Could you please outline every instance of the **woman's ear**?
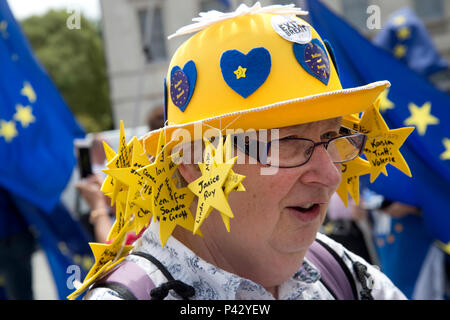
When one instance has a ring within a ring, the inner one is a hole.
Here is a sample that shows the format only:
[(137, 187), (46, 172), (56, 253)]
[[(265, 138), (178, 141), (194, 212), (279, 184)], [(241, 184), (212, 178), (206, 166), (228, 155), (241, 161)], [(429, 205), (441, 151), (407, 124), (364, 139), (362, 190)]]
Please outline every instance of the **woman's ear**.
[(188, 184), (194, 181), (200, 177), (201, 176), (201, 172), (197, 164), (189, 164), (181, 163), (177, 168), (181, 175)]

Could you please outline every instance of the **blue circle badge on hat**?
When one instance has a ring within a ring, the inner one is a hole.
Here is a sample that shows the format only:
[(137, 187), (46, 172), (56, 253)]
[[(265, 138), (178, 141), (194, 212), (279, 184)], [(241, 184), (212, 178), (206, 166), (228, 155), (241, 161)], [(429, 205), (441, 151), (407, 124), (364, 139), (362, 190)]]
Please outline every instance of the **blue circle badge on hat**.
[(192, 96), (195, 86), (197, 74), (195, 63), (191, 60), (185, 64), (182, 70), (179, 66), (174, 66), (171, 71), (170, 86), (170, 95), (173, 103), (183, 112), (184, 112)]
[(317, 39), (312, 39), (312, 41), (306, 44), (302, 44), (294, 43), (293, 48), (294, 54), (297, 60), (300, 64), (308, 73), (312, 75), (318, 79), (326, 85), (327, 85), (329, 80), (330, 74), (330, 65), (328, 57), (327, 52), (322, 43)]

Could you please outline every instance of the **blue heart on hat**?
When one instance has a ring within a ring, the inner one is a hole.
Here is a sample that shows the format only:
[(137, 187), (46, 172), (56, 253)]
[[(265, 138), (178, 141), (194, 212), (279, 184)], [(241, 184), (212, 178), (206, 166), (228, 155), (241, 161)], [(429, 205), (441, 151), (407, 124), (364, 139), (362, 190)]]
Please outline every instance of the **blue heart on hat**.
[(221, 71), (224, 79), (228, 86), (244, 98), (246, 98), (256, 91), (266, 80), (271, 70), (271, 57), (269, 51), (261, 46), (253, 49), (246, 54), (234, 49), (223, 52), (220, 62)]
[(184, 112), (191, 98), (194, 91), (197, 76), (197, 72), (196, 67), (194, 61), (191, 60), (186, 63), (182, 69), (178, 66), (174, 66), (171, 71), (170, 80), (170, 95), (173, 103), (183, 112)]
[(330, 65), (328, 56), (326, 50), (323, 45), (319, 40), (315, 38), (308, 43), (304, 44), (294, 43), (293, 48), (294, 54), (297, 60), (300, 64), (308, 73), (312, 75), (318, 79), (327, 86), (329, 80), (330, 74)]

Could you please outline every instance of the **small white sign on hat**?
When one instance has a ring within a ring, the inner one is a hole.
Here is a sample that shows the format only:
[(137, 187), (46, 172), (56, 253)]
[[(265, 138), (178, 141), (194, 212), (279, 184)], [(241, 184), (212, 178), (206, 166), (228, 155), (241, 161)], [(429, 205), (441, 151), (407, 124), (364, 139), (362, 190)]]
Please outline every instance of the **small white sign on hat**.
[(273, 15), (271, 19), (271, 24), (274, 29), (280, 36), (289, 41), (294, 42), (301, 44), (305, 44), (311, 41), (312, 38), (311, 27), (305, 24), (300, 24), (298, 20), (290, 16), (282, 15)]

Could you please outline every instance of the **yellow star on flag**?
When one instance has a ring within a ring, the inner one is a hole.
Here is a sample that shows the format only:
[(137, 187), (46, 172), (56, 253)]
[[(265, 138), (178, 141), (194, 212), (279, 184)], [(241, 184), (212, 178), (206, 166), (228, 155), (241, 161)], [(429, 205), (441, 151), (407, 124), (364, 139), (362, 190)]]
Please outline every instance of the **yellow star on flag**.
[[(235, 157), (231, 163), (220, 163), (218, 164), (214, 162), (213, 148), (206, 148), (205, 151), (204, 162), (203, 166), (204, 172), (201, 177), (189, 184), (188, 188), (198, 197), (198, 201), (194, 227), (194, 233), (196, 232), (211, 211), (210, 208), (213, 208), (233, 219), (233, 214), (224, 193), (223, 186), (236, 159)], [(205, 139), (205, 146), (210, 142)]]
[(26, 128), (31, 122), (35, 122), (35, 118), (32, 113), (32, 107), (30, 106), (23, 106), (17, 103), (16, 108), (16, 113), (14, 114), (14, 118), (15, 120), (20, 122), (22, 126), (22, 127)]
[(240, 66), (239, 65), (238, 69), (235, 70), (234, 73), (236, 75), (236, 79), (245, 78), (246, 76), (246, 72), (247, 68), (243, 68)]
[(34, 103), (36, 100), (36, 94), (34, 90), (29, 82), (25, 81), (24, 84), (23, 88), (21, 90), (21, 95), (26, 96), (28, 99), (30, 103)]
[(393, 49), (394, 56), (399, 59), (403, 57), (406, 53), (407, 48), (406, 47), (406, 46), (399, 44), (397, 44)]
[(18, 134), (15, 123), (14, 121), (8, 121), (0, 120), (0, 137), (3, 137), (6, 141), (7, 142), (11, 142), (13, 138), (17, 136)]
[(393, 109), (394, 107), (394, 103), (390, 100), (388, 98), (389, 90), (391, 89), (387, 88), (379, 95), (378, 100), (379, 98), (379, 110), (382, 112), (384, 112), (389, 109)]
[(432, 115), (431, 114), (431, 102), (426, 102), (420, 107), (413, 103), (408, 104), (409, 111), (410, 109), (411, 116), (404, 120), (404, 125), (412, 125), (416, 126), (419, 134), (423, 136), (426, 132), (428, 125), (434, 125), (439, 124), (439, 119)]
[(364, 112), (360, 122), (362, 126), (369, 129), (368, 138), (363, 152), (370, 163), (370, 182), (374, 181), (386, 166), (389, 163), (410, 177), (411, 177), (411, 172), (399, 149), (414, 129), (414, 127), (407, 127), (398, 129), (390, 130), (379, 112), (378, 107), (372, 106), (371, 108)]
[(403, 24), (407, 21), (406, 20), (405, 16), (401, 15), (399, 15), (394, 17), (394, 24), (398, 26), (399, 25)]
[(410, 37), (411, 31), (410, 33), (410, 28), (406, 26), (403, 27), (397, 30), (396, 34), (397, 36), (400, 40), (404, 40)]
[(445, 148), (445, 150), (442, 154), (441, 152), (440, 159), (443, 160), (450, 160), (450, 139), (448, 138), (444, 138), (442, 141), (443, 144)]
[(369, 162), (357, 156), (354, 160), (341, 164), (342, 179), (340, 184), (336, 192), (340, 197), (347, 208), (348, 204), (348, 193), (354, 199), (356, 204), (360, 203), (359, 202), (359, 176), (370, 173), (370, 166)]
[(95, 261), (94, 264), (86, 276), (81, 286), (78, 289), (66, 298), (70, 299), (74, 299), (82, 293), (96, 280), (105, 274), (122, 261), (133, 247), (130, 245), (125, 245), (126, 237), (129, 227), (130, 221), (128, 221), (121, 231), (113, 241), (111, 244), (95, 243), (89, 243), (94, 256)]

